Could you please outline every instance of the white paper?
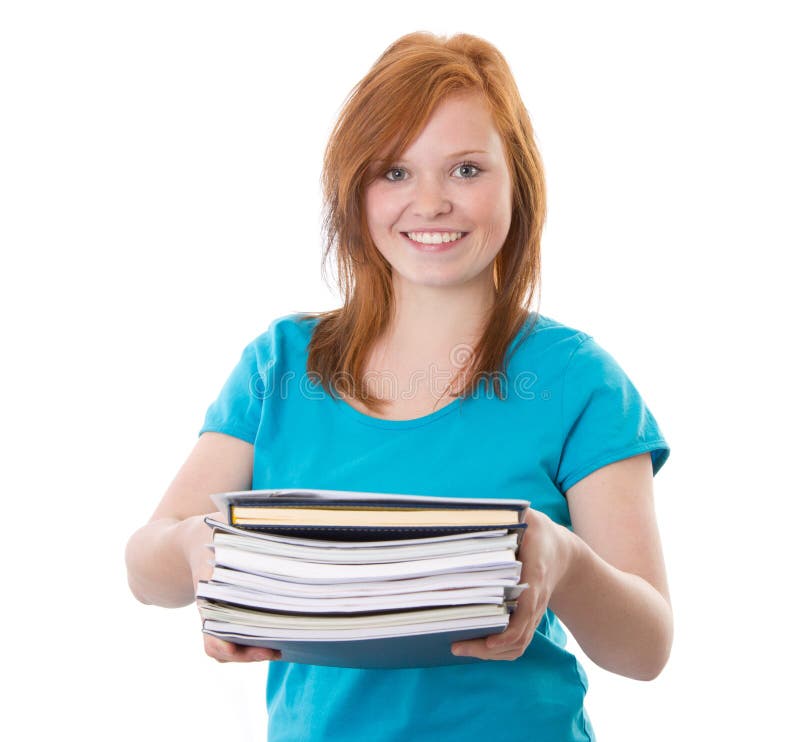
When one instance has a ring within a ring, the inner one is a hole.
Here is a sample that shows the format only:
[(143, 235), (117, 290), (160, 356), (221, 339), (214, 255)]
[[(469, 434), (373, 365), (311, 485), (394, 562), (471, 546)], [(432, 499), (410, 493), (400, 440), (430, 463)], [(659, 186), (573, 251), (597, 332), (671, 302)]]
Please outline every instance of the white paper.
[(344, 549), (326, 546), (324, 542), (318, 541), (311, 545), (288, 544), (250, 538), (246, 535), (221, 532), (214, 533), (213, 542), (215, 546), (225, 546), (253, 552), (302, 560), (308, 562), (346, 564), (385, 563), (406, 560), (419, 560), (445, 556), (503, 550), (516, 548), (517, 540), (516, 536), (511, 534), (492, 538), (472, 539), (462, 539), (440, 542), (404, 545), (402, 541), (379, 547), (352, 549)]
[(352, 597), (370, 595), (391, 595), (452, 588), (479, 587), (501, 587), (507, 591), (518, 584), (519, 575), (515, 569), (510, 575), (507, 568), (496, 570), (484, 570), (467, 573), (441, 575), (404, 579), (350, 583), (339, 585), (327, 583), (319, 584), (306, 584), (301, 582), (289, 581), (233, 570), (220, 566), (215, 566), (211, 579), (216, 582), (288, 596), (307, 597)]
[(437, 606), (446, 606), (476, 604), (490, 604), (501, 605), (506, 601), (503, 588), (471, 588), (420, 592), (386, 596), (360, 596), (348, 599), (337, 597), (296, 597), (276, 595), (223, 584), (201, 582), (198, 586), (197, 596), (214, 600), (230, 602), (238, 605), (267, 610), (315, 613), (361, 613), (369, 611), (399, 610)]
[(255, 637), (267, 640), (274, 639), (284, 639), (298, 641), (363, 640), (381, 638), (387, 638), (454, 631), (475, 628), (504, 628), (508, 625), (509, 615), (504, 616), (483, 617), (412, 624), (401, 626), (329, 630), (300, 631), (296, 629), (263, 628), (213, 620), (206, 620), (202, 628), (222, 638), (235, 643), (238, 638)]
[(341, 565), (335, 564), (307, 563), (303, 561), (244, 551), (224, 546), (215, 546), (215, 564), (254, 573), (268, 575), (279, 575), (284, 579), (299, 579), (311, 583), (373, 581), (380, 579), (402, 578), (521, 565), (515, 558), (515, 553), (513, 549), (410, 561), (374, 564)]
[(288, 629), (294, 631), (314, 631), (335, 630), (343, 628), (364, 630), (379, 627), (396, 627), (420, 624), (427, 624), (483, 617), (502, 617), (508, 614), (507, 606), (483, 605), (458, 606), (392, 613), (383, 613), (358, 616), (325, 617), (321, 616), (295, 616), (261, 612), (257, 610), (216, 604), (200, 601), (198, 605), (203, 618), (212, 620), (235, 621), (249, 627), (257, 627), (271, 629)]

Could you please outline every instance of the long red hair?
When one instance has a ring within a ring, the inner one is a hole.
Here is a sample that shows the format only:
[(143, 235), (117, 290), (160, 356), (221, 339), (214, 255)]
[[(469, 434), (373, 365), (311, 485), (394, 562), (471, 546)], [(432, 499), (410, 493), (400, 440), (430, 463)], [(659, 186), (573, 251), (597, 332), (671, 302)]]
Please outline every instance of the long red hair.
[(308, 349), (307, 373), (320, 381), (328, 393), (343, 392), (379, 414), (388, 402), (370, 394), (364, 382), (365, 367), (372, 346), (388, 326), (394, 306), (390, 266), (370, 238), (364, 208), (364, 189), (375, 169), (388, 168), (419, 135), (437, 105), (450, 94), (479, 92), (484, 98), (502, 140), (513, 183), (512, 217), (508, 236), (494, 263), (495, 301), (469, 363), (462, 372), (463, 384), (451, 395), (463, 397), (488, 379), (500, 395), (498, 374), (505, 374), (508, 347), (528, 318), (540, 277), (540, 242), (546, 211), (544, 174), (530, 119), (506, 60), (493, 45), (478, 37), (461, 33), (449, 38), (422, 31), (405, 35), (390, 45), (349, 95), (339, 115), (326, 147), (321, 180), (324, 200), (324, 248), (322, 270), (333, 254), (344, 306), (328, 312), (304, 313), (305, 319), (318, 318)]

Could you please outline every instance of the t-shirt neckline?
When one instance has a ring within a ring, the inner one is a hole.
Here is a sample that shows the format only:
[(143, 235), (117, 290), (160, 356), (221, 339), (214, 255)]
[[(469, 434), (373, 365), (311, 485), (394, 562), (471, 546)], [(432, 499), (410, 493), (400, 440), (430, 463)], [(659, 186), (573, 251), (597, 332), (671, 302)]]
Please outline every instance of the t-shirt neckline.
[(344, 409), (350, 417), (363, 424), (386, 429), (399, 429), (419, 427), (429, 424), (453, 412), (461, 403), (465, 402), (467, 398), (457, 397), (444, 406), (430, 413), (417, 418), (396, 420), (380, 418), (364, 413), (352, 406), (342, 398), (333, 399), (333, 403)]
[[(469, 396), (459, 396), (440, 409), (426, 415), (416, 418), (400, 420), (395, 420), (380, 418), (361, 412), (341, 398), (337, 398), (326, 395), (329, 402), (344, 410), (346, 414), (359, 423), (374, 427), (386, 429), (407, 429), (425, 426), (450, 414), (462, 404), (469, 399)], [(529, 312), (522, 326), (515, 337), (509, 345), (509, 352), (516, 349), (522, 335), (528, 328), (532, 321), (538, 319), (538, 313)]]

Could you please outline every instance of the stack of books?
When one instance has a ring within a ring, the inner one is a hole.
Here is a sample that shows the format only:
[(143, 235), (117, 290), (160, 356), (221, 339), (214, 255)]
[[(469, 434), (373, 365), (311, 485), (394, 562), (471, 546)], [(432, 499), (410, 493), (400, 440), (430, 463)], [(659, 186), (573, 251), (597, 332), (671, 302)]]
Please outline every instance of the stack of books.
[(283, 661), (344, 667), (373, 668), (421, 667), (477, 661), (470, 657), (457, 657), (450, 652), (451, 643), (504, 631), (524, 585), (519, 584), (521, 565), (517, 558), (528, 501), (487, 498), (450, 498), (324, 490), (281, 489), (223, 493), (211, 497), (227, 521), (205, 520), (212, 527), (213, 575), (198, 585), (197, 597), (205, 632), (234, 643), (280, 649)]

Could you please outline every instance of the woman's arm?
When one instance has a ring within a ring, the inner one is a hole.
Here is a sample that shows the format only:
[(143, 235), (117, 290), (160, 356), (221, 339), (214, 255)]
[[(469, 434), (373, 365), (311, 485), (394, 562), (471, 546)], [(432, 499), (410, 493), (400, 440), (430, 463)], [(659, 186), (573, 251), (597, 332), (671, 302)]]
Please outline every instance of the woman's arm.
[(653, 473), (649, 452), (603, 466), (573, 486), (566, 492), (574, 533), (532, 509), (526, 515), (527, 528), (519, 551), (523, 567), (521, 582), (531, 585), (522, 595), (505, 631), (492, 637), (453, 644), (468, 654), (486, 659), (516, 659), (526, 650), (548, 604), (565, 624), (588, 657), (607, 670), (643, 681), (655, 678), (667, 663), (672, 643), (673, 624), (665, 571), (653, 504)]
[[(172, 608), (187, 605), (194, 600), (194, 576), (190, 564), (192, 544), (202, 542), (203, 516), (192, 516), (182, 520), (166, 517), (151, 521), (134, 533), (129, 540), (125, 553), (129, 586), (133, 594), (140, 602)], [(198, 573), (198, 579), (205, 579), (206, 575)], [(209, 535), (204, 540), (211, 540)]]
[(253, 446), (245, 441), (218, 433), (204, 433), (169, 487), (148, 523), (133, 534), (125, 548), (129, 587), (140, 602), (168, 607), (184, 606), (194, 601), (197, 571), (210, 554), (203, 544), (210, 543), (210, 529), (203, 522), (203, 517), (215, 510), (209, 495), (218, 492), (250, 489), (252, 478)]
[[(215, 511), (209, 496), (214, 493), (250, 489), (252, 484), (253, 446), (245, 441), (224, 434), (208, 432), (201, 435), (189, 457), (176, 476), (147, 524), (134, 533), (127, 544), (126, 557), (129, 585), (135, 597), (142, 602), (168, 607), (184, 606), (194, 601), (198, 579), (209, 578), (212, 570), (207, 544), (211, 542), (211, 530), (204, 522), (204, 516)], [(205, 634), (203, 638), (206, 654), (222, 662), (280, 659), (280, 652), (276, 650), (236, 645)]]
[(574, 533), (562, 529), (571, 553), (570, 566), (551, 596), (550, 607), (569, 629), (584, 652), (593, 662), (612, 672), (642, 680), (651, 680), (659, 675), (669, 658), (673, 639), (673, 619), (665, 568), (653, 501), (653, 477), (650, 453), (645, 453), (604, 466), (577, 483), (566, 492)]

